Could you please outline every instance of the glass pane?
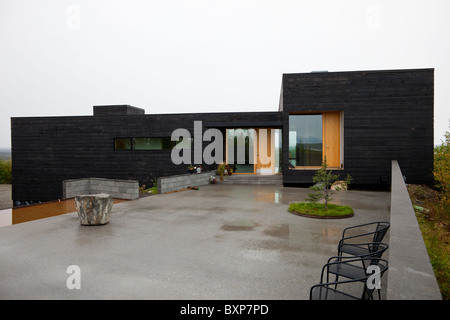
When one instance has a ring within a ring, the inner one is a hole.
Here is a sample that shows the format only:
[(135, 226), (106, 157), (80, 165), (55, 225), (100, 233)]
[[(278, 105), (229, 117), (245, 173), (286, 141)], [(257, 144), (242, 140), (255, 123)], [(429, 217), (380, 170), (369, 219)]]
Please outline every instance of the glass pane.
[(169, 150), (173, 148), (176, 145), (176, 141), (172, 141), (171, 138), (161, 138), (162, 142), (162, 149), (165, 150)]
[(193, 149), (193, 138), (185, 138), (183, 139), (181, 138), (177, 141), (171, 141), (175, 144), (174, 147), (179, 150), (180, 149), (189, 150)]
[(114, 146), (115, 150), (131, 150), (131, 139), (129, 138), (124, 138), (126, 139), (120, 138), (116, 139), (114, 139)]
[(275, 135), (274, 148), (275, 146), (274, 154), (275, 158), (274, 173), (279, 173), (281, 172), (282, 164), (282, 160), (281, 162), (282, 156), (282, 134), (281, 129), (271, 129), (276, 131), (274, 137)]
[(295, 166), (322, 166), (322, 115), (289, 115), (289, 161)]
[(228, 164), (234, 165), (235, 173), (254, 173), (254, 142), (255, 130), (251, 129), (226, 129), (227, 141), (227, 158)]
[(162, 150), (162, 138), (133, 138), (133, 149), (136, 150)]

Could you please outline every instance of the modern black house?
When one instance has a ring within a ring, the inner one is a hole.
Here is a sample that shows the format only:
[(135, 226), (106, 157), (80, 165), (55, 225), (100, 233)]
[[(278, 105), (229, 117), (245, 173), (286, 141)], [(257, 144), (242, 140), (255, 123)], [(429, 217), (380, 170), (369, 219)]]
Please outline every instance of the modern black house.
[[(174, 164), (171, 157), (174, 148), (182, 146), (170, 138), (175, 129), (184, 128), (193, 137), (182, 144), (191, 154), (192, 164), (202, 164), (204, 170), (215, 169), (215, 164), (207, 163), (193, 154), (195, 149), (205, 150), (211, 142), (206, 140), (196, 140), (196, 129), (201, 136), (210, 129), (217, 129), (222, 133), (223, 163), (235, 163), (236, 174), (282, 174), (284, 186), (311, 185), (313, 176), (326, 157), (328, 165), (334, 172), (353, 176), (352, 187), (388, 188), (390, 184), (391, 160), (398, 160), (408, 183), (428, 184), (432, 182), (433, 154), (434, 69), (339, 72), (319, 72), (283, 74), (279, 110), (272, 112), (193, 113), (181, 114), (145, 114), (145, 110), (127, 105), (94, 106), (93, 116), (11, 118), (13, 175), (13, 200), (47, 201), (62, 198), (62, 184), (64, 180), (90, 177), (135, 180), (148, 186), (152, 178), (187, 173), (188, 164)], [(243, 161), (236, 161), (239, 153), (235, 142), (242, 138), (244, 142)]]

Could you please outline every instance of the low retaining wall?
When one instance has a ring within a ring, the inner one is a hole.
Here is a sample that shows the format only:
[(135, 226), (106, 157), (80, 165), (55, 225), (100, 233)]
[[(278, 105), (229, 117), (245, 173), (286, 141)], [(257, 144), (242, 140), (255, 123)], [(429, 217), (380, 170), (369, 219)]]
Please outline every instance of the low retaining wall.
[(9, 184), (0, 184), (0, 210), (5, 209), (9, 209), (13, 207), (12, 194), (12, 186)]
[(158, 187), (158, 193), (164, 193), (171, 192), (183, 189), (190, 187), (196, 187), (209, 184), (210, 182), (210, 177), (216, 175), (215, 172), (205, 172), (203, 173), (198, 173), (178, 175), (171, 176), (165, 177), (161, 177), (157, 179)]
[(442, 298), (440, 291), (417, 220), (398, 162), (394, 159), (392, 166), (391, 205), (390, 217), (389, 262), (387, 292), (387, 300), (441, 300)]
[(138, 181), (130, 180), (105, 179), (101, 178), (86, 178), (84, 179), (75, 179), (63, 181), (63, 196), (65, 199), (74, 197), (78, 195), (85, 195), (101, 193), (105, 193), (110, 194), (113, 198), (133, 200), (139, 198), (139, 185)]

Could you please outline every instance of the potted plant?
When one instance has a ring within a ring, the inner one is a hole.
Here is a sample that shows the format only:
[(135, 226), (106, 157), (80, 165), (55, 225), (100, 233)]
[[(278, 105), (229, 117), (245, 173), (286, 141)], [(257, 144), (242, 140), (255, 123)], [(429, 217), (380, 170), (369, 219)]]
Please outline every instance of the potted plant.
[(219, 175), (220, 179), (220, 181), (224, 181), (224, 178), (223, 178), (225, 170), (225, 165), (224, 164), (220, 164), (217, 169), (217, 174)]
[(194, 166), (192, 166), (192, 163), (188, 168), (189, 173), (191, 173), (192, 175), (192, 173), (196, 172)]
[(230, 165), (228, 163), (225, 167), (228, 175), (231, 175), (233, 171)]

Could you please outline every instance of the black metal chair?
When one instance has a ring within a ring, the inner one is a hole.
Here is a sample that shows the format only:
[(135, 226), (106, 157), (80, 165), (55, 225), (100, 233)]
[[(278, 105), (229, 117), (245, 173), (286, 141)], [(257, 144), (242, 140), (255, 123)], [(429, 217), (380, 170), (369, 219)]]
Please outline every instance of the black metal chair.
[[(369, 257), (365, 259), (363, 258), (344, 259), (344, 260), (327, 263), (322, 270), (321, 283), (312, 286), (310, 290), (310, 300), (371, 300), (373, 297), (373, 291), (378, 287), (373, 284), (368, 285), (372, 279), (371, 276), (375, 278), (379, 277), (380, 281), (383, 275), (388, 268), (388, 264), (387, 260), (378, 258)], [(356, 277), (348, 280), (329, 282), (329, 274), (333, 273), (332, 270), (341, 274), (347, 268), (355, 268), (354, 270), (350, 269), (344, 272), (351, 272)], [(376, 276), (368, 270), (369, 266), (376, 266), (375, 270), (379, 270), (379, 274)], [(327, 282), (323, 282), (323, 280), (325, 269), (327, 274), (326, 276)], [(343, 257), (335, 257), (339, 259)]]
[[(390, 222), (372, 222), (368, 223), (359, 225), (346, 228), (343, 231), (342, 237), (338, 245), (338, 254), (340, 257), (343, 253), (354, 256), (361, 256), (369, 254), (373, 251), (370, 250), (378, 250), (376, 246), (370, 247), (354, 245), (360, 243), (381, 243), (388, 230), (390, 226)], [(372, 231), (366, 231), (371, 227)]]
[[(337, 256), (329, 258), (327, 262), (322, 269), (321, 278), (321, 283), (323, 280), (325, 269), (327, 274), (326, 282), (330, 282), (329, 275), (331, 274), (335, 276), (335, 282), (339, 280), (339, 277), (347, 278), (352, 280), (362, 278), (369, 274), (367, 271), (369, 266), (378, 266), (379, 261), (385, 261), (380, 259), (384, 252), (388, 249), (388, 245), (383, 243), (369, 243), (365, 244), (354, 244), (359, 247), (366, 246), (370, 252), (369, 254), (361, 256)], [(378, 289), (378, 297), (381, 301), (381, 293)], [(342, 263), (335, 263), (340, 262)]]

